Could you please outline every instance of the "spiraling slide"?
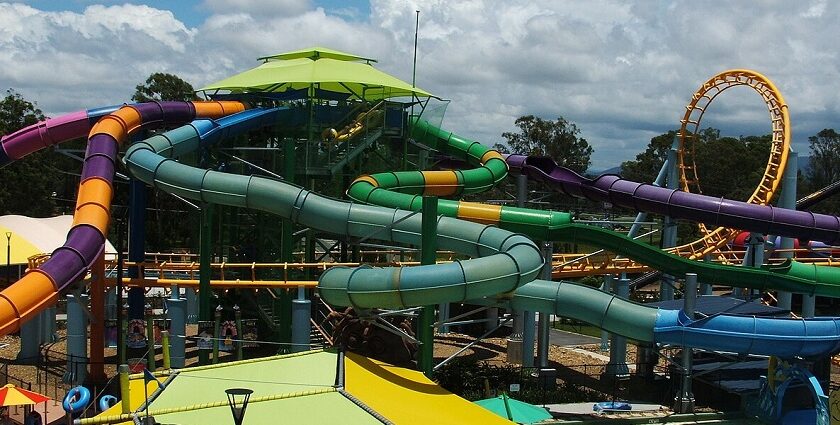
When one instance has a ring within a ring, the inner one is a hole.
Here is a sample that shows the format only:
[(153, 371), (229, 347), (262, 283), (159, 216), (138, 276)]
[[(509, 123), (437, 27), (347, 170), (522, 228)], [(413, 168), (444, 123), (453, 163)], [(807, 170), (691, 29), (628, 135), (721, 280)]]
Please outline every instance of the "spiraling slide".
[[(194, 168), (175, 161), (172, 157), (194, 150), (201, 144), (213, 143), (223, 137), (280, 121), (293, 111), (283, 108), (263, 110), (251, 110), (213, 122), (208, 120), (198, 121), (135, 144), (127, 150), (124, 160), (133, 176), (155, 187), (193, 200), (261, 210), (279, 215), (301, 225), (341, 235), (389, 240), (413, 244), (420, 243), (422, 216), (403, 210), (351, 203), (330, 199), (286, 183), (256, 176), (244, 176)], [(399, 308), (476, 299), (510, 292), (532, 280), (544, 265), (539, 249), (526, 237), (490, 226), (441, 217), (438, 222), (438, 242), (441, 248), (463, 253), (473, 259), (444, 264), (404, 268), (332, 268), (322, 274), (319, 284), (320, 293), (324, 300), (335, 305), (351, 305), (359, 309), (381, 308)]]
[(559, 165), (550, 157), (530, 157), (522, 155), (508, 155), (507, 164), (534, 179), (545, 182), (561, 192), (571, 196), (582, 197), (601, 202), (608, 202), (622, 207), (705, 223), (711, 225), (729, 227), (751, 231), (817, 241), (833, 244), (840, 243), (840, 218), (829, 215), (780, 208), (769, 205), (760, 205), (714, 197), (625, 180), (616, 175), (603, 175), (593, 179), (589, 179)]
[[(834, 268), (789, 262), (760, 269), (751, 269), (695, 261), (671, 254), (623, 235), (596, 227), (572, 223), (570, 214), (556, 212), (440, 199), (439, 214), (495, 225), (540, 240), (574, 242), (597, 246), (674, 275), (695, 272), (702, 281), (763, 290), (773, 289), (835, 297), (840, 296), (840, 271)], [(350, 186), (347, 194), (356, 201), (415, 211), (421, 210), (422, 194), (455, 195), (483, 190), (492, 182), (497, 182), (506, 176), (507, 170), (499, 154), (478, 143), (445, 131), (421, 120), (414, 123), (412, 136), (424, 144), (475, 165), (475, 169), (444, 171), (413, 171), (380, 173), (357, 178)]]
[(117, 152), (130, 133), (140, 128), (150, 128), (187, 122), (199, 117), (218, 117), (245, 109), (241, 102), (154, 102), (143, 104), (78, 112), (55, 119), (35, 124), (3, 138), (0, 159), (4, 164), (50, 145), (85, 136), (88, 131), (88, 143), (73, 221), (66, 243), (54, 251), (50, 259), (38, 269), (30, 271), (17, 282), (0, 292), (0, 334), (5, 335), (17, 331), (21, 323), (54, 303), (60, 291), (79, 279), (103, 250), (110, 216), (110, 205), (113, 193), (112, 186)]
[[(395, 308), (498, 297), (509, 298), (514, 307), (528, 310), (552, 312), (586, 321), (637, 340), (765, 355), (817, 357), (837, 352), (840, 348), (837, 319), (767, 319), (721, 315), (694, 321), (675, 311), (662, 310), (633, 303), (593, 289), (569, 283), (532, 280), (542, 266), (538, 248), (527, 238), (496, 227), (441, 216), (439, 220), (438, 235), (440, 246), (467, 255), (473, 259), (444, 264), (404, 268), (331, 268), (321, 276), (319, 287), (322, 297), (331, 304), (359, 308)], [(333, 233), (417, 244), (420, 238), (421, 217), (401, 209), (362, 205), (325, 198), (288, 183), (255, 176), (241, 176), (194, 168), (178, 163), (174, 158), (198, 147), (258, 126), (282, 120), (286, 110), (279, 109), (251, 110), (215, 121), (201, 120), (140, 142), (128, 149), (123, 160), (134, 176), (160, 189), (196, 200), (257, 209), (278, 214), (302, 225)], [(422, 179), (403, 179), (403, 173), (389, 173), (406, 193), (390, 192), (377, 185), (388, 178), (380, 175), (359, 178), (382, 191), (374, 195), (396, 203), (392, 198), (410, 197), (412, 206), (419, 201), (418, 193), (439, 193), (474, 188), (468, 176), (479, 175), (485, 183), (499, 177), (488, 171), (472, 173), (464, 171), (453, 175), (421, 173)], [(484, 207), (466, 203), (449, 203), (447, 213), (489, 221), (493, 218)], [(499, 155), (472, 143), (460, 145), (480, 164), (491, 165)], [(513, 213), (542, 222), (539, 211), (514, 209)], [(424, 188), (425, 184), (433, 179), (440, 187)], [(584, 227), (566, 224), (577, 231)]]

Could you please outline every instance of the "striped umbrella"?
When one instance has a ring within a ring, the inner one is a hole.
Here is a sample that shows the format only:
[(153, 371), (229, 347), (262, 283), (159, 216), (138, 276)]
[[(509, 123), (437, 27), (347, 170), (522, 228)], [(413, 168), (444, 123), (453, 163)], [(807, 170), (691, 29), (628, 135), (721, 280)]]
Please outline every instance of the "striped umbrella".
[(1, 388), (0, 389), (0, 406), (28, 405), (33, 404), (37, 404), (51, 399), (50, 398), (41, 394), (19, 388), (12, 384), (8, 384)]

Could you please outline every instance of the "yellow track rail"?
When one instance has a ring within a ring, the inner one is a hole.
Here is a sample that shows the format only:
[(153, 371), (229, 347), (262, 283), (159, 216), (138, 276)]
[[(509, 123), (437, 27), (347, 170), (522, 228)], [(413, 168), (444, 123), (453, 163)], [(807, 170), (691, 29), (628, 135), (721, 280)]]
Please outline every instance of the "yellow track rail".
[[(772, 125), (772, 140), (771, 149), (767, 165), (761, 181), (747, 202), (764, 205), (770, 202), (780, 185), (790, 149), (790, 124), (788, 108), (780, 92), (768, 78), (756, 71), (737, 69), (723, 72), (706, 81), (694, 94), (681, 121), (678, 155), (681, 187), (687, 192), (702, 193), (694, 157), (695, 147), (703, 115), (716, 97), (730, 87), (745, 86), (752, 88), (762, 97), (768, 108)], [(725, 228), (710, 229), (702, 224), (698, 224), (705, 236), (691, 243), (672, 248), (671, 252), (688, 258), (699, 259), (718, 250), (738, 234), (740, 230)]]

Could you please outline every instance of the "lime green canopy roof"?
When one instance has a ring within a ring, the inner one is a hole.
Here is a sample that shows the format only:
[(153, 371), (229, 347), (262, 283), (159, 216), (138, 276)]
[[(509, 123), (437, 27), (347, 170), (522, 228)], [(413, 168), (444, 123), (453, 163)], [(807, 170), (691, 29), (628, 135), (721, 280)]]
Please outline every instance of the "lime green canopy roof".
[(290, 90), (308, 89), (311, 96), (316, 89), (347, 94), (353, 99), (378, 100), (396, 97), (434, 97), (433, 95), (376, 69), (371, 65), (372, 59), (362, 57), (334, 50), (316, 47), (261, 58), (266, 62), (257, 67), (209, 85), (199, 90), (206, 91), (226, 90), (235, 93), (270, 92), (284, 92)]
[(312, 48), (304, 49), (263, 57), (258, 58), (258, 60), (268, 60), (272, 59), (279, 60), (286, 60), (291, 59), (306, 58), (315, 60), (325, 58), (349, 61), (363, 61), (377, 63), (375, 59), (363, 57), (335, 50), (321, 47), (314, 47)]

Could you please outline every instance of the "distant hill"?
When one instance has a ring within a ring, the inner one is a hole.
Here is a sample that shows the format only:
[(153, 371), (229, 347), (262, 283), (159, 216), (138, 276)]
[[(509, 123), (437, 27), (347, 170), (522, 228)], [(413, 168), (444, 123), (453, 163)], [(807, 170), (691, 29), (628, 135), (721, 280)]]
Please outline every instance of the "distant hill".
[(621, 166), (617, 166), (615, 167), (614, 167), (602, 170), (595, 170), (593, 169), (587, 170), (585, 174), (588, 176), (598, 176), (606, 174), (619, 174), (621, 170)]

